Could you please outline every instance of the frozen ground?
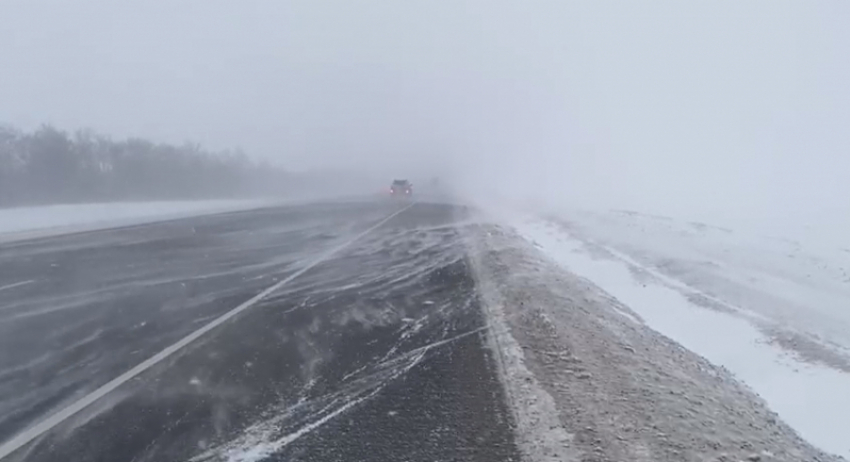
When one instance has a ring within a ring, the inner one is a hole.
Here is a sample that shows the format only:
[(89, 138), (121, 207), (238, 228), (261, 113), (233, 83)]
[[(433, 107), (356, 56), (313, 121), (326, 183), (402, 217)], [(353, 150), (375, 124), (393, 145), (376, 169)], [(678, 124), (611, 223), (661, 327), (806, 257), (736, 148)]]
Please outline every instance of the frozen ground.
[(470, 230), (471, 258), (490, 325), (490, 336), (499, 361), (502, 379), (514, 414), (518, 447), (528, 461), (725, 461), (836, 461), (841, 459), (818, 449), (802, 438), (759, 397), (728, 372), (643, 323), (638, 312), (573, 272), (567, 271), (512, 227), (485, 224)]
[(850, 252), (794, 241), (745, 234), (700, 223), (681, 223), (671, 219), (628, 212), (592, 213), (584, 212), (537, 218), (508, 219), (512, 228), (556, 263), (602, 288), (619, 302), (612, 305), (621, 318), (633, 324), (644, 324), (728, 371), (763, 398), (770, 408), (809, 442), (833, 454), (850, 457), (850, 319), (850, 281), (845, 270), (850, 269)]
[(508, 398), (514, 413), (518, 446), (528, 461), (773, 461), (838, 461), (840, 457), (828, 455), (804, 440), (761, 399), (725, 370), (642, 323), (637, 313), (589, 281), (567, 270), (508, 226), (485, 225), (470, 231), (474, 250), (471, 257), (491, 327), (490, 334), (495, 345)]
[(0, 209), (0, 241), (6, 241), (76, 231), (107, 228), (115, 226), (125, 226), (210, 213), (225, 212), (257, 207), (274, 203), (270, 200), (212, 200), (206, 201), (119, 202), (115, 203), (70, 204)]

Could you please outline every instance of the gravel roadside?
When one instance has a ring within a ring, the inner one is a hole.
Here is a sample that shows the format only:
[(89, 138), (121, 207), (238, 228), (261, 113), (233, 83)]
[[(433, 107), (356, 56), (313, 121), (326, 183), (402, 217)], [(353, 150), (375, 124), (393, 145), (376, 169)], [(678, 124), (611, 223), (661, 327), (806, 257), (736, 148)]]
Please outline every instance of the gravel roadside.
[(467, 238), (483, 304), (491, 326), (491, 344), (500, 360), (502, 382), (513, 410), (518, 444), (527, 461), (571, 460), (586, 461), (844, 461), (812, 447), (776, 416), (759, 397), (728, 373), (630, 317), (630, 310), (586, 280), (565, 271), (509, 229), (488, 225), (468, 226)]

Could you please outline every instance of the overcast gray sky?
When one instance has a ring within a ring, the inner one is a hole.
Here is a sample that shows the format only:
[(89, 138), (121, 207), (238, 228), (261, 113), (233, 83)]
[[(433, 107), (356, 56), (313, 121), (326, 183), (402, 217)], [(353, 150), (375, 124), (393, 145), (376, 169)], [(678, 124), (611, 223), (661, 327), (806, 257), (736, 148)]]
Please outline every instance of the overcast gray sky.
[(775, 218), (791, 213), (801, 216), (850, 215), (850, 2), (842, 1), (455, 1), (104, 0), (6, 0), (0, 3), (0, 120), (28, 129), (47, 121), (67, 130), (85, 126), (116, 136), (138, 135), (169, 142), (196, 141), (212, 148), (241, 147), (254, 156), (271, 158), (290, 168), (355, 167), (398, 176), (450, 170), (468, 181), (551, 198), (665, 212), (697, 211), (707, 217), (724, 215)]

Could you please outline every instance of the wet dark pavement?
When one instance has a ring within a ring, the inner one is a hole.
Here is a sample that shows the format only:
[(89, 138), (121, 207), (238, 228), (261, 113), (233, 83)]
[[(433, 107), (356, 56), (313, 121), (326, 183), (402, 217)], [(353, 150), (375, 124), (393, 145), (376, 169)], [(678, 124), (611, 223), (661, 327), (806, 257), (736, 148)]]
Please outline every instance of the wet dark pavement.
[[(466, 211), (450, 205), (418, 203), (385, 220), (408, 205), (396, 203), (330, 203), (209, 216), (127, 228), (20, 242), (0, 247), (0, 287), (22, 284), (0, 291), (0, 440), (4, 443), (290, 275), (298, 275), (243, 312), (164, 359), (9, 455), (8, 460), (59, 461), (297, 460), (310, 461), (518, 460), (508, 415), (493, 360), (484, 344), (485, 326), (457, 225)], [(301, 274), (297, 272), (365, 231), (369, 232)]]

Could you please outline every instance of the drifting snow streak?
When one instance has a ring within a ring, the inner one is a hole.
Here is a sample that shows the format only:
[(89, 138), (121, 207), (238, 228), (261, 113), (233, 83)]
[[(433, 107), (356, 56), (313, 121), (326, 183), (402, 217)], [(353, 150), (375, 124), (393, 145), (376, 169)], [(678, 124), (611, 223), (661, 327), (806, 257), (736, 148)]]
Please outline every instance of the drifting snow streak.
[(30, 284), (36, 281), (32, 280), (29, 280), (2, 286), (0, 286), (0, 291), (2, 291), (7, 290), (26, 285)]
[[(426, 228), (409, 229), (404, 232), (370, 236), (364, 240), (362, 245), (348, 251), (337, 259), (356, 262), (360, 275), (352, 280), (351, 272), (345, 271), (323, 274), (322, 278), (307, 278), (289, 286), (287, 290), (278, 292), (280, 298), (288, 296), (295, 292), (311, 289), (310, 295), (321, 295), (332, 294), (343, 289), (363, 289), (363, 295), (379, 295), (390, 290), (402, 292), (402, 290), (417, 285), (421, 278), (440, 268), (458, 262), (462, 257), (455, 231), (446, 226), (445, 231), (437, 232), (425, 232)], [(393, 259), (393, 265), (386, 266), (387, 253)]]
[[(409, 358), (406, 365), (376, 372), (371, 375), (350, 383), (346, 388), (334, 394), (309, 401), (303, 401), (290, 408), (281, 411), (279, 416), (252, 426), (246, 431), (244, 436), (235, 441), (192, 458), (192, 462), (207, 461), (252, 462), (259, 461), (281, 450), (293, 442), (315, 430), (352, 408), (376, 395), (390, 382), (408, 371), (419, 363), (427, 351), (427, 349)], [(301, 412), (317, 406), (327, 403), (315, 412), (302, 417)], [(279, 434), (279, 430), (287, 427), (291, 428), (287, 433)], [(293, 425), (291, 420), (302, 421)]]
[[(297, 310), (307, 310), (305, 326), (293, 335), (302, 364), (310, 365), (300, 378), (305, 383), (318, 382), (328, 387), (327, 374), (339, 373), (340, 378), (328, 379), (339, 385), (319, 397), (309, 395), (313, 387), (303, 388), (299, 394), (282, 399), (277, 405), (263, 411), (264, 419), (249, 426), (236, 438), (206, 451), (190, 460), (208, 461), (254, 462), (282, 453), (289, 446), (377, 395), (395, 380), (425, 360), (429, 351), (486, 331), (489, 326), (449, 326), (445, 320), (453, 314), (448, 311), (464, 312), (472, 308), (472, 289), (457, 288), (450, 294), (429, 293), (433, 278), (452, 277), (451, 270), (463, 261), (463, 245), (455, 227), (435, 226), (395, 229), (389, 223), (381, 232), (369, 235), (357, 245), (337, 255), (332, 263), (296, 281), (267, 302), (271, 306), (279, 300), (302, 299), (280, 311), (281, 315)], [(333, 348), (328, 343), (327, 331), (354, 332), (389, 327), (385, 334), (391, 340), (362, 363), (354, 363), (348, 372), (331, 365)], [(323, 310), (309, 321), (313, 307), (329, 303), (340, 307)], [(336, 299), (351, 291), (357, 292), (355, 298)]]
[[(347, 383), (346, 387), (338, 392), (311, 400), (302, 399), (292, 407), (276, 412), (277, 416), (267, 421), (253, 425), (237, 440), (206, 452), (191, 459), (192, 462), (211, 461), (244, 462), (254, 462), (262, 460), (280, 451), (290, 444), (320, 427), (349, 410), (375, 396), (394, 380), (402, 376), (422, 362), (428, 352), (456, 341), (485, 331), (489, 327), (482, 327), (450, 338), (434, 342), (392, 358), (382, 360), (370, 367), (376, 371)], [(369, 368), (367, 365), (342, 379), (345, 381)], [(321, 408), (305, 417), (299, 414), (323, 404)], [(288, 432), (281, 435), (277, 434), (284, 428), (291, 428)], [(300, 421), (299, 425), (289, 421)]]
[(229, 451), (226, 457), (229, 462), (250, 462), (260, 460), (277, 451), (306, 434), (323, 425), (344, 412), (377, 393), (381, 389), (378, 389), (366, 396), (349, 401), (344, 404), (337, 409), (315, 421), (308, 424), (300, 428), (294, 432), (284, 436), (276, 441), (269, 443), (263, 443), (256, 445), (251, 444), (248, 448)]
[(242, 312), (250, 308), (280, 288), (341, 251), (350, 245), (386, 223), (412, 206), (412, 204), (391, 214), (351, 239), (328, 250), (299, 270), (264, 290), (255, 296), (222, 315), (151, 357), (63, 409), (51, 415), (34, 426), (19, 434), (10, 440), (0, 445), (0, 460), (84, 409), (115, 390), (120, 386), (169, 357)]

